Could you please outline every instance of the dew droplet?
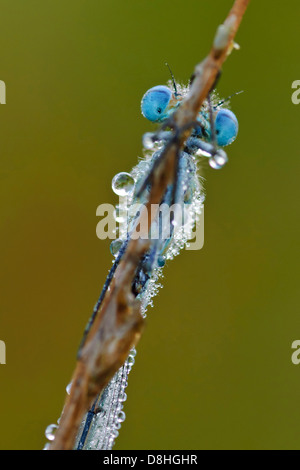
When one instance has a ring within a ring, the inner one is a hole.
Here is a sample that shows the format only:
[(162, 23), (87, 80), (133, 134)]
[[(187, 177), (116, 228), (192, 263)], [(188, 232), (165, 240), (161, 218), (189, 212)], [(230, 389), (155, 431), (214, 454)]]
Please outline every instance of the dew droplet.
[(112, 255), (116, 256), (121, 248), (124, 242), (119, 238), (117, 239), (112, 241), (110, 245), (110, 250), (112, 254)]
[(119, 398), (118, 401), (121, 402), (121, 403), (126, 401), (127, 399), (127, 395), (124, 391)]
[(50, 441), (53, 441), (55, 437), (55, 433), (58, 428), (59, 427), (55, 424), (51, 424), (46, 428), (45, 433), (46, 438)]
[(134, 348), (133, 347), (130, 351), (130, 355), (133, 357), (135, 357), (137, 353), (136, 349)]
[(125, 421), (126, 417), (125, 413), (123, 412), (125, 411), (121, 411), (118, 413), (117, 420), (120, 424), (121, 423)]
[(130, 370), (131, 370), (131, 369), (135, 362), (135, 358), (129, 355), (127, 359), (127, 365)]
[(120, 196), (124, 196), (128, 195), (132, 193), (134, 189), (135, 182), (132, 176), (128, 173), (124, 172), (119, 172), (121, 173), (116, 174), (113, 179), (112, 182), (112, 188), (115, 194), (119, 195)]
[(153, 133), (148, 132), (143, 135), (142, 141), (144, 148), (148, 149), (152, 149), (153, 148), (155, 144), (154, 135)]
[(158, 256), (157, 261), (158, 266), (160, 267), (164, 267), (166, 261), (164, 256)]
[(111, 432), (111, 437), (113, 438), (117, 438), (119, 435), (119, 433), (117, 429), (113, 429)]
[(67, 394), (70, 395), (71, 388), (72, 386), (72, 382), (71, 382), (67, 385), (66, 390)]
[(209, 160), (209, 165), (214, 169), (220, 169), (228, 162), (228, 158), (226, 153), (223, 150), (219, 149), (217, 153), (212, 157)]

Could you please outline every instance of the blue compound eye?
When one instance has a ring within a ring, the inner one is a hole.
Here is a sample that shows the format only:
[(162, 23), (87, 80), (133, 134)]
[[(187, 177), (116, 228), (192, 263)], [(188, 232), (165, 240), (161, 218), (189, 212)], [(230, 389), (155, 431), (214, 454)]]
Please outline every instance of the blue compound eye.
[(149, 120), (153, 122), (158, 122), (163, 120), (167, 118), (169, 114), (167, 109), (172, 96), (172, 91), (168, 87), (159, 85), (161, 86), (156, 86), (148, 90), (145, 94), (142, 99), (141, 106), (142, 114)]
[(215, 121), (215, 128), (216, 132), (217, 144), (222, 147), (226, 146), (232, 143), (236, 138), (238, 131), (238, 121), (234, 113), (227, 109), (221, 109), (217, 114)]

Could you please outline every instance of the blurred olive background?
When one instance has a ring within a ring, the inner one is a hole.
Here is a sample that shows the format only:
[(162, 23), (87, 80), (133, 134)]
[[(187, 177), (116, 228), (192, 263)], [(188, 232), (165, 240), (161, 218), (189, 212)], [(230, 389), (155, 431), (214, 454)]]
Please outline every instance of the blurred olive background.
[[(0, 449), (41, 449), (46, 441), (43, 430), (59, 417), (84, 326), (95, 304), (111, 262), (108, 242), (96, 238), (97, 205), (118, 202), (111, 189), (111, 179), (118, 171), (130, 171), (142, 154), (141, 134), (154, 128), (140, 115), (140, 100), (147, 88), (169, 81), (168, 61), (178, 81), (187, 82), (196, 63), (208, 53), (217, 26), (225, 19), (233, 0), (146, 1), (96, 0), (0, 0), (0, 77), (7, 85), (7, 104), (0, 107), (0, 154), (1, 254), (0, 339), (7, 343), (7, 364), (0, 366)], [(185, 251), (165, 268), (164, 287), (149, 312), (146, 329), (139, 345), (135, 366), (130, 375), (125, 406), (126, 417), (114, 449), (300, 449), (300, 367), (291, 363), (291, 343), (300, 338), (299, 299), (299, 214), (299, 155), (298, 144), (300, 108), (291, 103), (292, 81), (300, 79), (299, 40), (300, 1), (278, 2), (251, 2), (236, 40), (242, 47), (227, 60), (217, 90), (224, 98), (241, 89), (246, 92), (232, 99), (231, 106), (239, 118), (240, 132), (237, 141), (228, 149), (229, 163), (222, 171), (206, 170), (205, 243), (201, 251)]]

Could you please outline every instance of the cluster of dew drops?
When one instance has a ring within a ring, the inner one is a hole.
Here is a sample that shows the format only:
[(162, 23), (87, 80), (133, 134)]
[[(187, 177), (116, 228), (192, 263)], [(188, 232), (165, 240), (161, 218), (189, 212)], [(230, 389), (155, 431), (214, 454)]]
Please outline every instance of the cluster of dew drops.
[[(94, 414), (97, 420), (96, 425), (98, 429), (92, 439), (86, 444), (92, 448), (97, 448), (98, 441), (100, 438), (101, 443), (109, 449), (114, 445), (115, 438), (118, 437), (120, 427), (126, 418), (126, 415), (122, 408), (124, 403), (127, 399), (127, 394), (124, 392), (128, 384), (127, 377), (131, 369), (135, 362), (136, 351), (134, 347), (130, 352), (128, 357), (124, 365), (114, 377), (108, 387), (108, 403), (102, 407), (100, 413)], [(44, 450), (48, 450), (52, 441), (55, 439), (55, 435), (60, 423), (60, 417), (55, 424), (48, 425), (45, 431), (45, 435), (48, 441), (44, 446)], [(66, 391), (69, 396), (72, 386), (72, 381), (66, 386)], [(105, 426), (105, 430), (99, 421), (105, 415), (106, 415)], [(114, 407), (110, 406), (113, 401)], [(113, 390), (116, 386), (118, 390)]]
[[(143, 146), (145, 150), (145, 158), (141, 160), (132, 170), (132, 174), (125, 172), (121, 172), (115, 175), (112, 180), (112, 190), (120, 199), (121, 203), (115, 206), (114, 215), (116, 222), (120, 223), (124, 221), (124, 214), (130, 220), (134, 219), (136, 208), (131, 208), (131, 204), (134, 198), (134, 194), (137, 184), (143, 180), (150, 170), (152, 165), (151, 152), (154, 149), (158, 150), (162, 147), (154, 141), (150, 132), (143, 135)], [(147, 291), (144, 296), (143, 315), (146, 316), (145, 312), (147, 305), (151, 306), (152, 302), (151, 298), (155, 296), (160, 286), (156, 281), (162, 274), (162, 269), (166, 260), (165, 256), (160, 256), (158, 260), (158, 268), (153, 274), (153, 278)], [(126, 231), (119, 229), (119, 237), (113, 240), (110, 245), (110, 250), (113, 256), (116, 257), (127, 237), (127, 225)], [(50, 424), (45, 431), (45, 436), (49, 442), (44, 446), (44, 450), (48, 450), (51, 442), (55, 439), (55, 434), (59, 425), (60, 417), (55, 424)], [(117, 420), (116, 429), (114, 429), (114, 434), (110, 436), (110, 441), (115, 438), (120, 425), (125, 419), (125, 413), (119, 409)], [(173, 251), (169, 249), (167, 257), (171, 259), (178, 254), (179, 249), (176, 246)], [(201, 192), (195, 199), (195, 206), (199, 206), (203, 201), (203, 196)], [(129, 372), (134, 362), (134, 356), (132, 352), (128, 359)], [(72, 382), (66, 388), (66, 393), (70, 393)], [(123, 389), (123, 397), (127, 397)], [(184, 242), (181, 242), (180, 249), (182, 248)]]
[[(116, 205), (114, 213), (115, 220), (120, 223), (124, 222), (124, 212), (127, 217), (128, 207), (128, 203), (131, 199), (135, 188), (135, 181), (133, 177), (130, 173), (124, 172), (120, 172), (113, 177), (112, 182), (112, 189), (114, 193), (124, 200), (126, 197), (127, 203), (121, 205)], [(116, 256), (123, 244), (124, 240), (120, 237), (112, 241), (110, 245), (110, 250), (113, 255)]]

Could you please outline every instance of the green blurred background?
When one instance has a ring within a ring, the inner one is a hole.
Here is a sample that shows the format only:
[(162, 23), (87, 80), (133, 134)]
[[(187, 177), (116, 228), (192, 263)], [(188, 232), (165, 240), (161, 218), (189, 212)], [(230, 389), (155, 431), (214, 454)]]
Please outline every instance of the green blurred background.
[[(1, 254), (0, 339), (7, 343), (7, 365), (0, 365), (0, 449), (42, 449), (45, 427), (59, 418), (81, 335), (111, 265), (109, 242), (96, 239), (97, 205), (118, 202), (111, 189), (111, 179), (118, 171), (129, 171), (142, 153), (141, 136), (153, 128), (140, 114), (140, 99), (147, 89), (170, 79), (165, 60), (170, 64), (178, 81), (187, 83), (195, 64), (207, 54), (217, 26), (225, 19), (233, 0), (146, 1), (98, 0), (0, 0), (0, 77), (7, 85), (7, 104), (0, 107), (0, 154)], [(164, 286), (149, 314), (127, 390), (126, 417), (114, 449), (300, 449), (300, 367), (291, 363), (291, 343), (300, 337), (299, 300), (299, 255), (298, 243), (299, 155), (298, 144), (300, 108), (291, 103), (291, 83), (300, 77), (299, 42), (299, 0), (252, 2), (236, 39), (242, 48), (227, 60), (218, 89), (222, 97), (244, 89), (245, 93), (232, 99), (232, 108), (241, 122), (238, 140), (228, 150), (230, 162), (221, 172), (206, 169), (205, 244), (201, 251), (185, 251), (165, 268)]]

